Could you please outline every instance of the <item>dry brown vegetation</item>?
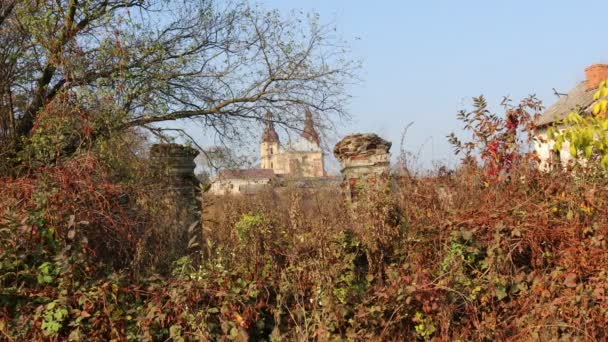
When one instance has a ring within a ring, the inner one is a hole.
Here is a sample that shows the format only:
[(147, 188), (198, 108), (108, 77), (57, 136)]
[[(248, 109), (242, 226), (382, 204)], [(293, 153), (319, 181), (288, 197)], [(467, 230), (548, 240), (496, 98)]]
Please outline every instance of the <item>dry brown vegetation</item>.
[[(163, 141), (182, 131), (150, 124), (192, 118), (220, 142), (241, 142), (270, 109), (282, 115), (275, 123), (287, 129), (299, 128), (301, 106), (314, 108), (320, 125), (332, 128), (335, 118), (347, 117), (345, 86), (354, 79), (358, 64), (351, 61), (332, 29), (321, 25), (315, 15), (282, 18), (277, 12), (251, 8), (245, 0), (218, 6), (213, 1), (189, 2), (124, 0), (54, 1), (0, 1), (0, 74), (7, 76), (0, 80), (0, 341), (227, 341), (343, 341), (520, 341), (524, 340), (608, 341), (608, 183), (605, 171), (591, 162), (584, 168), (539, 173), (534, 155), (528, 153), (542, 105), (534, 96), (515, 104), (505, 99), (503, 115), (491, 113), (483, 96), (474, 99), (474, 109), (457, 115), (472, 138), (464, 142), (454, 133), (448, 138), (465, 161), (453, 174), (437, 170), (426, 176), (412, 174), (402, 145), (401, 168), (386, 182), (370, 182), (357, 189), (357, 203), (345, 203), (339, 189), (280, 188), (253, 196), (215, 197), (204, 195), (201, 220), (190, 226), (190, 213), (179, 193), (167, 192), (167, 180), (145, 158), (146, 130)], [(605, 144), (592, 133), (581, 145)], [(139, 20), (127, 14), (140, 11)], [(190, 239), (193, 230), (203, 238)]]
[(0, 219), (0, 335), (3, 340), (273, 340), (474, 340), (605, 340), (608, 317), (608, 251), (605, 240), (608, 235), (608, 184), (604, 170), (556, 170), (548, 173), (538, 172), (532, 155), (523, 152), (518, 125), (530, 119), (526, 108), (538, 108), (535, 101), (508, 108), (505, 121), (486, 111), (484, 98), (478, 98), (475, 111), (461, 116), (477, 140), (457, 145), (469, 151), (479, 151), (482, 165), (473, 162), (475, 153), (467, 153), (466, 162), (453, 173), (438, 169), (430, 175), (416, 175), (401, 167), (389, 179), (360, 184), (356, 204), (345, 203), (339, 188), (280, 188), (253, 196), (221, 197), (203, 196), (202, 223), (190, 227), (199, 230), (203, 239), (186, 241), (184, 209), (178, 197), (164, 192), (163, 178), (144, 159), (129, 151), (141, 142), (134, 136), (121, 136), (44, 166), (1, 178)]
[[(33, 182), (45, 191), (9, 192), (2, 202), (2, 306), (0, 332), (7, 340), (80, 338), (93, 339), (212, 340), (216, 339), (289, 340), (410, 340), (414, 339), (465, 340), (600, 340), (606, 338), (608, 274), (606, 187), (604, 179), (559, 172), (547, 175), (522, 166), (499, 184), (488, 183), (484, 170), (465, 166), (454, 174), (423, 177), (394, 177), (391, 186), (366, 189), (355, 206), (344, 203), (338, 189), (284, 189), (243, 197), (205, 197), (202, 258), (183, 257), (174, 263), (172, 275), (160, 277), (143, 272), (119, 264), (136, 265), (138, 257), (116, 241), (121, 236), (111, 233), (144, 222), (150, 228), (154, 212), (128, 220), (111, 196), (129, 189), (105, 186), (102, 174), (82, 175), (87, 166), (86, 159), (42, 172)], [(158, 243), (147, 246), (149, 255), (163, 255), (170, 260), (171, 243)], [(9, 189), (28, 185), (22, 180), (4, 180)], [(120, 247), (126, 252), (108, 253), (104, 246)], [(80, 171), (80, 179), (58, 176)], [(57, 208), (60, 203), (71, 203), (76, 209)], [(138, 236), (135, 229), (125, 241)], [(92, 191), (80, 191), (86, 183)], [(110, 274), (106, 265), (116, 265)], [(169, 212), (160, 210), (166, 221)], [(69, 233), (77, 225), (76, 235)]]

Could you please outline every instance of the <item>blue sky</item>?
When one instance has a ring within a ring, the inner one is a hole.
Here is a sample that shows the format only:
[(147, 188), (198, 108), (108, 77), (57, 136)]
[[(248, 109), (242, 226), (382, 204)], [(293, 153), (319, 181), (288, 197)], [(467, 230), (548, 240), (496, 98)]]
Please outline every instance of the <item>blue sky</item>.
[(598, 44), (600, 33), (605, 26), (608, 4), (603, 1), (462, 1), (332, 0), (259, 0), (265, 9), (276, 8), (287, 13), (293, 9), (319, 12), (322, 22), (333, 22), (344, 39), (351, 43), (354, 57), (363, 60), (362, 83), (349, 88), (354, 100), (348, 105), (353, 121), (343, 126), (342, 133), (357, 132), (375, 132), (394, 143), (393, 152), (397, 151), (402, 129), (410, 122), (414, 122), (407, 135), (407, 148), (415, 152), (421, 151), (420, 164), (429, 167), (433, 159), (453, 165), (457, 160), (445, 138), (448, 133), (459, 130), (460, 126), (455, 118), (457, 111), (469, 105), (471, 97), (484, 94), (491, 104), (497, 105), (505, 94), (516, 100), (534, 93), (547, 105), (557, 100), (551, 88), (566, 92), (584, 78), (584, 68), (592, 63), (608, 62), (608, 47)]

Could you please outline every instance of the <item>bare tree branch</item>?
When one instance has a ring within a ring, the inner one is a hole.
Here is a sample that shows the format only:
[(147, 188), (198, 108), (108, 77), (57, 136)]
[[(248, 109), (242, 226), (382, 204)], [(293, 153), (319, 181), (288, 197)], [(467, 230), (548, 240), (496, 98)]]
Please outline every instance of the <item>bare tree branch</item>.
[[(3, 20), (4, 25), (10, 25), (19, 36), (19, 53), (11, 53), (13, 64), (5, 63), (13, 71), (1, 93), (15, 101), (10, 117), (16, 121), (18, 138), (30, 135), (39, 114), (50, 104), (67, 99), (81, 110), (97, 129), (104, 131), (129, 129), (135, 127), (151, 128), (165, 121), (194, 120), (222, 140), (236, 139), (247, 122), (261, 121), (265, 112), (271, 110), (285, 129), (297, 129), (303, 120), (303, 108), (311, 108), (318, 114), (320, 127), (348, 117), (344, 106), (348, 98), (344, 86), (354, 80), (358, 65), (349, 59), (346, 45), (335, 37), (332, 28), (320, 24), (314, 15), (303, 21), (295, 17), (284, 17), (273, 11), (269, 12), (240, 1), (225, 4), (207, 0), (177, 3), (152, 0), (58, 0), (54, 2), (13, 2), (12, 14)], [(0, 47), (0, 69), (3, 52), (10, 52), (7, 48)], [(7, 107), (5, 101), (0, 103), (0, 111)], [(0, 13), (8, 13), (3, 4)], [(128, 9), (141, 9), (136, 14)]]

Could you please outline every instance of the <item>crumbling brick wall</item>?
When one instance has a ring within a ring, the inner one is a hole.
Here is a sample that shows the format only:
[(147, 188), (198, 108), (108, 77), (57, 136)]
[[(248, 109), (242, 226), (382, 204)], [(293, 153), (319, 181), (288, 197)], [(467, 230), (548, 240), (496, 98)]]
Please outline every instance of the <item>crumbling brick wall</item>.
[(336, 144), (333, 153), (340, 162), (342, 167), (341, 171), (343, 178), (342, 186), (347, 200), (352, 201), (356, 200), (359, 190), (367, 183), (375, 182), (382, 179), (388, 179), (390, 168), (390, 148), (392, 144), (375, 134), (353, 134), (346, 137)]

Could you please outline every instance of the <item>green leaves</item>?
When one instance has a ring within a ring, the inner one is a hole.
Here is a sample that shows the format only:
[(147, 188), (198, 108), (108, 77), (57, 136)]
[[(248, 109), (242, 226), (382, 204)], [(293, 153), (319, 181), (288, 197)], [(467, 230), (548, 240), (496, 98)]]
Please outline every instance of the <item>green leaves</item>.
[(54, 265), (49, 262), (45, 262), (39, 266), (38, 269), (37, 280), (39, 284), (48, 284), (52, 283), (55, 277), (56, 273), (55, 269), (54, 271)]
[(415, 316), (413, 320), (417, 323), (415, 326), (415, 330), (418, 335), (427, 341), (435, 333), (436, 327), (434, 323), (431, 319), (427, 317), (421, 312), (416, 312)]
[(68, 315), (68, 310), (65, 308), (57, 305), (58, 303), (57, 301), (53, 301), (47, 305), (45, 310), (43, 314), (43, 318), (42, 322), (41, 327), (45, 336), (53, 336), (57, 334), (63, 327), (63, 323)]
[(247, 241), (252, 230), (258, 230), (262, 233), (264, 232), (267, 225), (267, 221), (262, 214), (255, 214), (251, 213), (243, 215), (239, 221), (235, 225), (235, 229), (238, 237), (240, 241)]
[(495, 295), (496, 297), (499, 301), (502, 300), (508, 296), (506, 289), (504, 286), (496, 286), (495, 291)]

